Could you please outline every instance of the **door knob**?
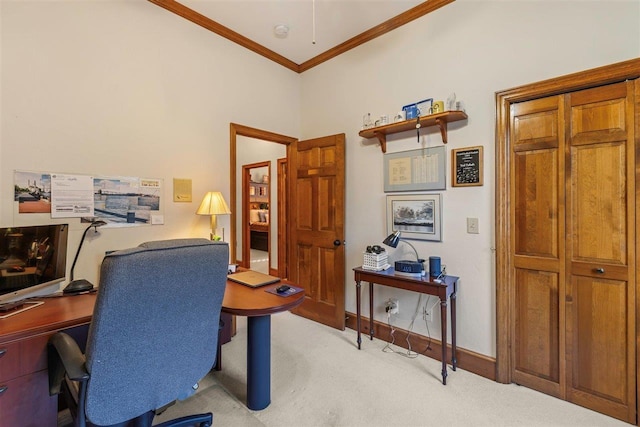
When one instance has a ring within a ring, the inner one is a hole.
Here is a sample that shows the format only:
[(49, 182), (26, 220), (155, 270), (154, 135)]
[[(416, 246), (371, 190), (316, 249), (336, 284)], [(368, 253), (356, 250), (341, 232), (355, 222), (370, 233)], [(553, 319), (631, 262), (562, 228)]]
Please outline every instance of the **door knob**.
[(341, 245), (341, 241), (339, 239), (335, 239), (333, 243), (336, 247)]

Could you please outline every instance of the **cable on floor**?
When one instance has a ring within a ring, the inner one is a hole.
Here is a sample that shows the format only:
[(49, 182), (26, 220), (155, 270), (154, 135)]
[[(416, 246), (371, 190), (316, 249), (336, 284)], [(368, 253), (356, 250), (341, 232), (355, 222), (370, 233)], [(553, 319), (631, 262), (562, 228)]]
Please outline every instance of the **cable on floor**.
[[(409, 358), (415, 358), (420, 355), (424, 355), (426, 351), (431, 350), (431, 337), (429, 329), (427, 324), (428, 341), (427, 346), (423, 351), (419, 353), (412, 350), (410, 339), (414, 324), (421, 307), (422, 297), (423, 294), (419, 294), (419, 299), (414, 314), (412, 318), (406, 338), (407, 346), (407, 352), (400, 352), (395, 350), (390, 346), (395, 345), (395, 334), (396, 330), (391, 322), (391, 313), (387, 312), (387, 323), (390, 329), (389, 339), (381, 351), (393, 353)], [(429, 295), (425, 306), (428, 304), (430, 297)], [(427, 323), (425, 319), (425, 324)]]

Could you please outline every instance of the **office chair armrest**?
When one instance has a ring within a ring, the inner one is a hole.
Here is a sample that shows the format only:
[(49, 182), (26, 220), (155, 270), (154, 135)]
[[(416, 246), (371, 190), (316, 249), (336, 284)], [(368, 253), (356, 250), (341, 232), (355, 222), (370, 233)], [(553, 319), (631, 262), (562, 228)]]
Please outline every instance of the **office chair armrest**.
[(62, 382), (64, 378), (65, 374), (72, 380), (82, 382), (86, 382), (90, 377), (85, 364), (86, 358), (75, 341), (72, 337), (62, 332), (58, 332), (49, 338), (48, 345), (48, 357), (49, 389), (50, 395), (59, 394)]

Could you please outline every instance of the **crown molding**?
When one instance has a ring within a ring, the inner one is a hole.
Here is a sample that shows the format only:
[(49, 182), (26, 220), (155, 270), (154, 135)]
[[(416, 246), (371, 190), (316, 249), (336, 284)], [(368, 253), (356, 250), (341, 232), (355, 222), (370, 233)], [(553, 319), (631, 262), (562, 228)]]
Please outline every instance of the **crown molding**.
[(455, 1), (456, 0), (432, 0), (426, 1), (401, 14), (394, 17), (332, 48), (302, 63), (298, 64), (205, 16), (193, 10), (174, 0), (147, 0), (150, 2), (190, 21), (202, 27), (287, 68), (298, 73), (304, 72), (339, 55), (404, 25), (412, 21)]

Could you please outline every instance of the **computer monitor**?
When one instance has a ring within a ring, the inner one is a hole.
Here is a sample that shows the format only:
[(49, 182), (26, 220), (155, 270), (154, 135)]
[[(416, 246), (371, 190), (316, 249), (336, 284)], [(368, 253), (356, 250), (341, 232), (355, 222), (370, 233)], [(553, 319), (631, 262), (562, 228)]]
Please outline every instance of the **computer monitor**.
[(0, 229), (0, 304), (8, 303), (52, 293), (58, 290), (58, 284), (65, 280), (68, 231), (68, 224), (53, 224), (51, 225), (10, 227)]

